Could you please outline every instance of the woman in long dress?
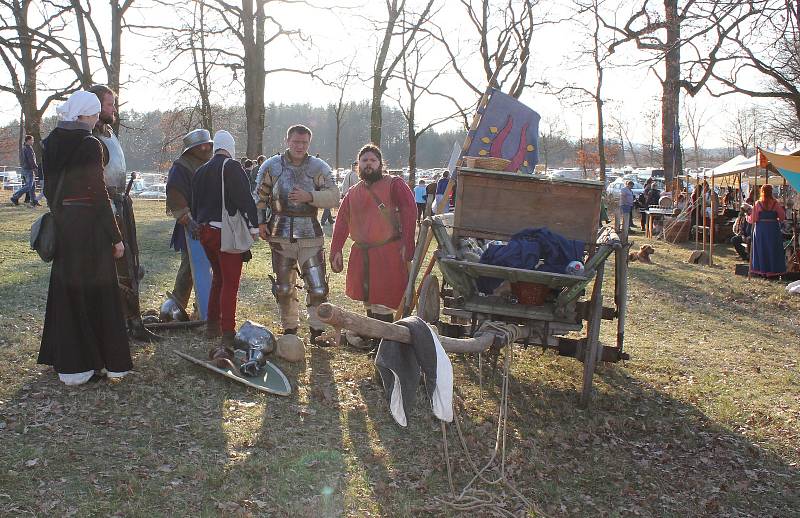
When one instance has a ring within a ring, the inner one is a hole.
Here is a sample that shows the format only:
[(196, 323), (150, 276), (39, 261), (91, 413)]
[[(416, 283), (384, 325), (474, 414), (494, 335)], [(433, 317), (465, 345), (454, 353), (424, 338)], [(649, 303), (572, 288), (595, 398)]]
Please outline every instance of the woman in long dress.
[(753, 225), (752, 248), (750, 270), (751, 274), (767, 277), (775, 277), (786, 273), (786, 264), (780, 222), (785, 219), (785, 211), (783, 207), (773, 196), (773, 185), (766, 184), (761, 189), (760, 200), (754, 204), (751, 214), (747, 216), (747, 221)]
[[(124, 249), (119, 230), (113, 216), (103, 177), (102, 147), (99, 141), (90, 135), (100, 113), (100, 104), (95, 95), (84, 91), (77, 91), (58, 110), (59, 124), (44, 141), (43, 168), (45, 180), (45, 195), (56, 220), (57, 246), (51, 272), (45, 318), (38, 363), (53, 366), (61, 381), (69, 385), (86, 383), (95, 375), (122, 377), (133, 368), (114, 262), (114, 258), (122, 257)], [(55, 191), (63, 177), (60, 195)]]

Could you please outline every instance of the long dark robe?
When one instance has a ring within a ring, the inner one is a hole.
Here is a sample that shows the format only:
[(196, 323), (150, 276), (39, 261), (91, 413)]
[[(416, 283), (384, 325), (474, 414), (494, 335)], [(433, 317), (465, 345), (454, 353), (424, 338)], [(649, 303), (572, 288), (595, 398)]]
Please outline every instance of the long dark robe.
[(44, 325), (38, 363), (53, 366), (58, 373), (66, 374), (105, 369), (116, 373), (133, 369), (111, 245), (121, 240), (119, 230), (114, 220), (102, 175), (102, 154), (100, 143), (90, 136), (90, 132), (76, 124), (62, 123), (43, 142), (45, 148), (43, 164), (47, 199), (53, 200), (59, 177), (64, 174), (63, 198), (67, 204), (56, 208), (57, 248), (52, 266)]

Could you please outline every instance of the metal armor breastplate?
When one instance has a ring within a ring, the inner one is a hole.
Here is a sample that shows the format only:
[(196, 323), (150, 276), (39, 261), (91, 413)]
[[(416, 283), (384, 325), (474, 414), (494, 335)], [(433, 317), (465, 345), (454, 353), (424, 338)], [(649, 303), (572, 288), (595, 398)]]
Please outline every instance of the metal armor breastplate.
[(317, 217), (317, 208), (307, 203), (296, 203), (289, 201), (288, 195), (295, 187), (310, 192), (316, 191), (313, 173), (308, 169), (309, 161), (307, 160), (299, 166), (288, 165), (282, 157), (280, 167), (275, 168), (272, 186), (272, 205), (273, 215), (269, 226), (272, 236), (276, 237), (300, 239), (322, 237), (323, 233)]
[(120, 190), (124, 190), (126, 185), (126, 164), (124, 154), (118, 139), (112, 131), (111, 136), (107, 137), (99, 134), (98, 138), (102, 141), (109, 156), (108, 162), (104, 169), (104, 180), (107, 187), (114, 187)]

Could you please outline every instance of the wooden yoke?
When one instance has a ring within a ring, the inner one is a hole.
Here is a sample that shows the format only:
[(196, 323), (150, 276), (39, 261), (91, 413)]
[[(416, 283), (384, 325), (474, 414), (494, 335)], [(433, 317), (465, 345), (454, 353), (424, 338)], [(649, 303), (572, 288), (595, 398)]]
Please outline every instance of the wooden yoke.
[[(411, 335), (409, 330), (403, 326), (374, 319), (345, 310), (329, 303), (322, 303), (318, 309), (318, 316), (321, 321), (336, 328), (343, 328), (353, 331), (361, 336), (373, 338), (381, 338), (404, 343), (411, 343)], [(444, 350), (449, 353), (476, 353), (485, 352), (494, 343), (496, 335), (487, 333), (475, 338), (465, 339), (456, 339), (439, 335), (439, 339)]]

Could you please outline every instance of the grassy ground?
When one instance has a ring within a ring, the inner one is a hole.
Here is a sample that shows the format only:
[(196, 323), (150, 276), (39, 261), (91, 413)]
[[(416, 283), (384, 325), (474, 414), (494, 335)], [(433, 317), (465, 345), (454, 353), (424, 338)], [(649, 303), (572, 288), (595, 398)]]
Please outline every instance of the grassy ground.
[[(163, 342), (134, 349), (135, 373), (121, 381), (70, 388), (60, 384), (52, 370), (35, 364), (46, 299), (49, 270), (27, 247), (29, 225), (42, 210), (8, 206), (6, 191), (0, 195), (0, 437), (0, 516), (101, 516), (396, 516), (456, 514), (433, 499), (449, 493), (439, 427), (422, 404), (413, 412), (407, 431), (394, 424), (381, 393), (369, 381), (372, 371), (368, 358), (347, 349), (307, 349), (306, 362), (293, 365), (277, 360), (297, 390), (285, 399), (253, 392), (175, 357), (174, 349), (204, 354), (210, 345), (198, 332), (171, 332)], [(595, 378), (597, 394), (589, 411), (577, 407), (582, 364), (534, 349), (516, 353), (511, 371), (506, 471), (514, 484), (545, 516), (800, 516), (800, 374), (799, 370), (800, 298), (785, 295), (783, 285), (733, 276), (734, 253), (727, 247), (718, 248), (717, 267), (687, 266), (688, 247), (656, 244), (655, 265), (631, 264), (630, 277), (631, 300), (626, 336), (630, 362), (600, 367)], [(464, 401), (464, 438), (478, 460), (487, 460), (493, 446), (499, 381), (484, 364), (482, 375), (476, 358), (453, 357), (457, 392)], [(136, 202), (143, 262), (148, 270), (142, 289), (143, 308), (157, 308), (172, 283), (178, 257), (167, 250), (171, 225), (163, 214), (163, 202)], [(266, 280), (269, 261), (267, 248), (260, 243), (243, 275), (238, 320), (250, 318), (278, 329), (276, 308)], [(457, 489), (471, 479), (466, 458), (451, 428), (449, 442)], [(343, 297), (343, 276), (332, 275), (332, 302), (358, 309)], [(526, 512), (503, 488), (478, 485), (504, 497), (507, 511)], [(614, 324), (605, 322), (601, 339), (613, 343)]]

